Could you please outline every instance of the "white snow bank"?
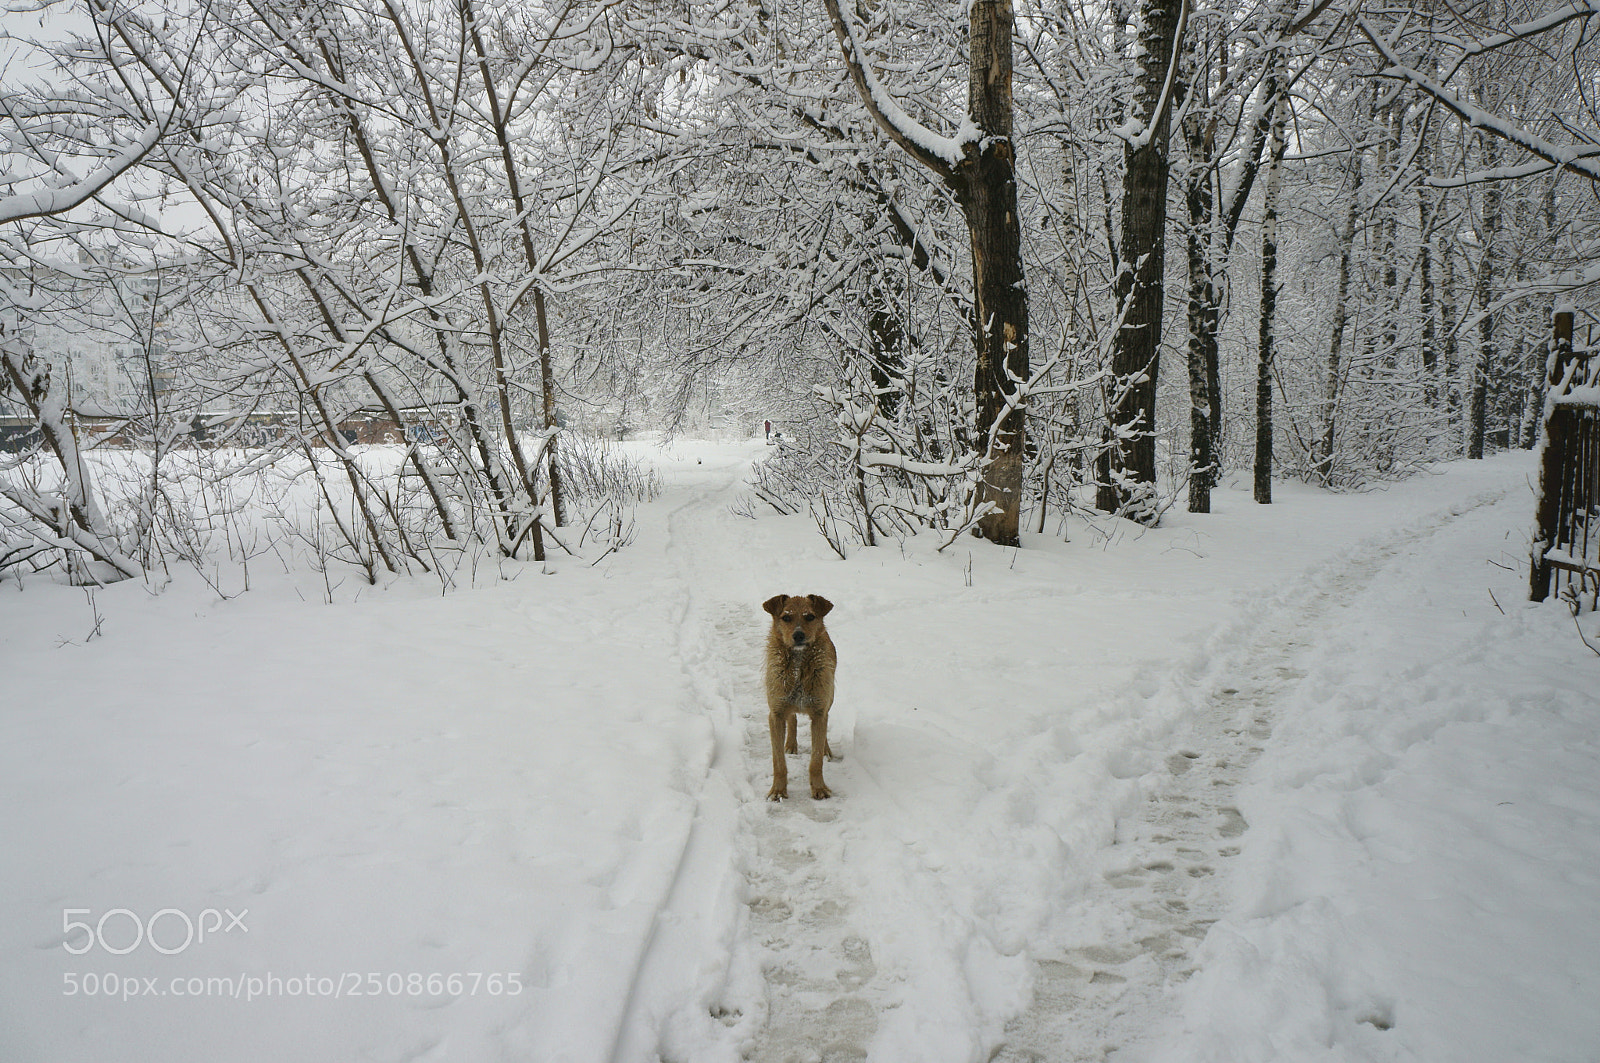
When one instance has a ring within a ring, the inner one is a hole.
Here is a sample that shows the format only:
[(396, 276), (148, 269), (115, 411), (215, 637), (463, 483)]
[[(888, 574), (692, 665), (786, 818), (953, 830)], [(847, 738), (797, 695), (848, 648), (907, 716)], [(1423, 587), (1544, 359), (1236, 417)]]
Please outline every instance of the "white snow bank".
[(1600, 660), (1582, 646), (1565, 605), (1525, 603), (1526, 571), (1514, 530), (1524, 526), (1532, 497), (1517, 489), (1497, 504), (1470, 510), (1410, 550), (1399, 551), (1320, 639), (1241, 800), (1249, 827), (1231, 889), (1231, 909), (1201, 946), (1201, 969), (1185, 993), (1181, 1023), (1151, 1058), (1167, 1061), (1341, 1060), (1577, 1061), (1593, 1059), (1600, 1037), (1600, 919), (1593, 906), (1600, 875)]

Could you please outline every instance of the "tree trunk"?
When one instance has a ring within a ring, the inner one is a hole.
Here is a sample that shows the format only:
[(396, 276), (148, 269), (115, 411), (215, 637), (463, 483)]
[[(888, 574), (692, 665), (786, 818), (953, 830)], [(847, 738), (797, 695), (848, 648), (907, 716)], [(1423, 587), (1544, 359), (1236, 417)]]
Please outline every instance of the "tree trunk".
[[(539, 265), (533, 242), (519, 173), (512, 153), (508, 113), (503, 105), (479, 26), (479, 19), (472, 0), (458, 0), (459, 12), (475, 52), (492, 126), (495, 133), (506, 183), (520, 228), (525, 261), (529, 272), (538, 274)], [(564, 521), (553, 380), (548, 324), (543, 285), (535, 284), (533, 294), (540, 367), (544, 426), (548, 435), (545, 448), (549, 478), (552, 522), (559, 527)], [(538, 503), (536, 485), (526, 466), (511, 417), (509, 391), (505, 385), (498, 351), (495, 357), (495, 367), (501, 394), (503, 424), (508, 448), (533, 505)], [(530, 534), (537, 560), (543, 560), (542, 532), (535, 513)]]
[[(1539, 342), (1531, 344), (1526, 369), (1526, 394), (1521, 445), (1523, 449), (1533, 450), (1537, 448), (1543, 417), (1543, 410), (1546, 387), (1546, 369), (1551, 351), (1551, 336), (1541, 327)], [(1555, 187), (1547, 186), (1540, 209), (1540, 219), (1542, 223), (1542, 239), (1547, 246), (1553, 246), (1557, 221)], [(1519, 267), (1524, 268), (1519, 258)]]
[(1435, 168), (1434, 160), (1438, 152), (1438, 136), (1432, 134), (1424, 117), (1419, 123), (1416, 137), (1423, 142), (1416, 156), (1424, 183), (1418, 188), (1418, 293), (1420, 324), (1420, 356), (1424, 379), (1424, 403), (1429, 410), (1437, 406), (1439, 392), (1437, 334), (1435, 317), (1436, 295), (1433, 273), (1433, 248), (1434, 232), (1440, 212), (1435, 206), (1432, 192), (1425, 183)]
[(58, 541), (74, 545), (92, 557), (115, 568), (120, 577), (142, 577), (145, 570), (136, 560), (122, 554), (110, 525), (98, 503), (88, 466), (83, 460), (72, 422), (64, 387), (52, 380), (52, 369), (46, 361), (31, 352), (0, 349), (0, 367), (34, 421), (43, 441), (55, 458), (63, 480), (57, 491), (39, 491), (24, 481), (15, 487), (0, 482), (0, 492), (39, 524), (48, 527)]
[(975, 503), (994, 508), (977, 523), (978, 533), (993, 543), (1015, 546), (1020, 543), (1020, 513), (1025, 457), (1025, 404), (1018, 385), (1030, 376), (1028, 306), (1021, 251), (1013, 143), (1012, 60), (1013, 8), (1009, 0), (972, 0), (969, 15), (969, 119), (982, 136), (960, 141), (961, 160), (947, 158), (928, 146), (932, 136), (902, 113), (890, 117), (879, 103), (876, 81), (837, 0), (824, 1), (855, 89), (877, 124), (900, 146), (950, 186), (966, 217), (971, 246), (976, 306), (974, 395), (978, 430), (984, 439), (985, 467)]
[(1442, 375), (1448, 426), (1453, 436), (1453, 449), (1459, 447), (1461, 439), (1461, 398), (1459, 386), (1459, 352), (1456, 332), (1457, 320), (1456, 288), (1457, 282), (1454, 248), (1447, 234), (1443, 239), (1439, 249), (1442, 272), (1439, 306), (1441, 332), (1444, 338), (1441, 353), (1443, 361)]
[(1432, 268), (1432, 243), (1433, 214), (1427, 188), (1419, 192), (1419, 223), (1420, 241), (1418, 253), (1420, 336), (1420, 356), (1425, 384), (1425, 403), (1430, 407), (1437, 401), (1436, 379), (1438, 359), (1436, 345), (1436, 329), (1434, 317), (1435, 293)]
[[(1480, 254), (1475, 291), (1478, 313), (1479, 346), (1473, 376), (1469, 413), (1467, 452), (1468, 459), (1483, 459), (1485, 448), (1488, 389), (1488, 378), (1497, 352), (1495, 344), (1495, 315), (1487, 311), (1494, 297), (1495, 266), (1502, 194), (1498, 183), (1491, 182), (1484, 187), (1482, 216), (1479, 236)], [(1484, 169), (1493, 170), (1499, 163), (1499, 139), (1485, 138), (1483, 160)]]
[[(1398, 255), (1399, 205), (1398, 196), (1392, 193), (1382, 201), (1379, 225), (1380, 244), (1379, 255), (1383, 265), (1384, 311), (1382, 335), (1382, 366), (1392, 370), (1398, 363), (1400, 296)], [(1384, 133), (1378, 163), (1380, 180), (1387, 185), (1400, 186), (1398, 170), (1405, 164), (1400, 135), (1404, 127), (1404, 103), (1399, 99), (1392, 99), (1383, 107), (1382, 116)]]
[[(1190, 446), (1188, 512), (1209, 514), (1211, 489), (1216, 480), (1216, 422), (1212, 405), (1211, 368), (1217, 364), (1218, 299), (1212, 261), (1212, 241), (1215, 237), (1215, 196), (1212, 185), (1215, 145), (1214, 123), (1193, 111), (1183, 127), (1188, 166), (1184, 188), (1189, 224), (1186, 238), (1188, 267), (1187, 354), (1190, 401)], [(1190, 100), (1193, 107), (1202, 101)]]
[(1097, 487), (1097, 506), (1108, 513), (1124, 509), (1131, 518), (1150, 523), (1156, 519), (1155, 403), (1164, 298), (1163, 274), (1165, 247), (1171, 88), (1175, 47), (1186, 12), (1185, 0), (1142, 0), (1139, 40), (1140, 72), (1132, 106), (1132, 117), (1141, 123), (1140, 131), (1127, 140), (1121, 226), (1121, 268), (1114, 283), (1122, 323), (1114, 338), (1111, 369), (1115, 389), (1109, 417), (1112, 438), (1109, 456), (1109, 477)]
[(552, 523), (558, 527), (565, 523), (562, 476), (560, 466), (557, 434), (559, 430), (545, 296), (542, 286), (535, 286), (533, 296), (539, 351), (544, 428), (548, 436), (545, 448), (549, 480)]
[[(1273, 112), (1270, 98), (1254, 123), (1231, 195), (1218, 203), (1222, 190), (1218, 154), (1234, 154), (1227, 144), (1217, 145), (1219, 120), (1212, 85), (1229, 85), (1229, 39), (1213, 25), (1211, 32), (1224, 35), (1208, 44), (1209, 54), (1216, 57), (1216, 79), (1212, 81), (1209, 58), (1196, 64), (1196, 85), (1180, 80), (1175, 101), (1186, 109), (1182, 130), (1188, 158), (1184, 186), (1189, 222), (1187, 238), (1189, 274), (1188, 311), (1188, 352), (1191, 412), (1190, 512), (1209, 512), (1211, 489), (1218, 481), (1223, 421), (1218, 338), (1229, 262), (1237, 230), (1269, 140)], [(1269, 38), (1281, 35), (1288, 23), (1282, 11), (1267, 13), (1259, 31)], [(1197, 46), (1186, 50), (1198, 56)]]
[(1271, 141), (1265, 186), (1262, 231), (1261, 306), (1258, 341), (1258, 367), (1256, 397), (1257, 426), (1253, 474), (1253, 497), (1258, 504), (1271, 504), (1273, 453), (1272, 393), (1272, 362), (1274, 350), (1277, 283), (1276, 279), (1278, 203), (1282, 177), (1282, 161), (1287, 149), (1286, 134), (1288, 102), (1281, 51), (1273, 59), (1273, 70), (1268, 76), (1265, 89), (1271, 116)]
[(1212, 404), (1212, 368), (1218, 364), (1217, 349), (1218, 314), (1215, 285), (1208, 270), (1201, 264), (1204, 252), (1197, 247), (1199, 242), (1192, 232), (1189, 237), (1190, 282), (1188, 305), (1189, 332), (1188, 353), (1191, 429), (1188, 512), (1209, 514), (1211, 489), (1217, 479), (1218, 463)]
[(1351, 280), (1353, 247), (1363, 176), (1360, 156), (1352, 156), (1353, 175), (1343, 230), (1339, 235), (1340, 247), (1337, 281), (1325, 385), (1321, 437), (1318, 444), (1317, 465), (1318, 477), (1324, 487), (1332, 483), (1337, 421), (1337, 410), (1341, 382), (1343, 345), (1347, 326), (1347, 304)]
[(1018, 545), (1025, 449), (1025, 414), (1016, 396), (1018, 381), (1026, 381), (1029, 371), (1028, 305), (1024, 281), (1012, 138), (1012, 36), (1014, 16), (1010, 0), (974, 0), (970, 12), (969, 118), (986, 135), (980, 144), (966, 146), (966, 161), (956, 170), (962, 184), (957, 190), (970, 232), (978, 320), (977, 357), (974, 386), (980, 432), (988, 432), (987, 463), (978, 503), (994, 503), (997, 511), (982, 519), (978, 530), (991, 543)]

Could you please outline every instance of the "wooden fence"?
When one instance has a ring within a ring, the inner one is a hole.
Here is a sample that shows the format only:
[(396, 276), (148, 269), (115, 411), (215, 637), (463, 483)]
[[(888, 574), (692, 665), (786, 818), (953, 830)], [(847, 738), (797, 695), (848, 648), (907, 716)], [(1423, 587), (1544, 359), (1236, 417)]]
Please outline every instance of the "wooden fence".
[(1530, 579), (1530, 600), (1542, 602), (1553, 594), (1568, 600), (1577, 608), (1595, 609), (1600, 596), (1600, 358), (1590, 344), (1580, 349), (1574, 345), (1574, 313), (1565, 311), (1555, 314), (1553, 343), (1550, 361)]

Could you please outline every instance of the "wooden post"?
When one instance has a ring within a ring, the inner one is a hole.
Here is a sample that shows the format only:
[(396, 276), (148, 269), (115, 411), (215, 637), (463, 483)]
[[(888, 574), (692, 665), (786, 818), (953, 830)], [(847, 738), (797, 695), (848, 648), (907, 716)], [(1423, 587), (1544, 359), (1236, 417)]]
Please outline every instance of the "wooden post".
[(1561, 310), (1554, 315), (1554, 338), (1548, 369), (1544, 437), (1536, 502), (1535, 537), (1532, 546), (1530, 581), (1530, 601), (1545, 601), (1550, 595), (1551, 568), (1545, 553), (1556, 544), (1563, 517), (1561, 509), (1563, 478), (1567, 471), (1572, 419), (1562, 415), (1568, 411), (1550, 404), (1550, 391), (1562, 386), (1573, 357), (1574, 312)]

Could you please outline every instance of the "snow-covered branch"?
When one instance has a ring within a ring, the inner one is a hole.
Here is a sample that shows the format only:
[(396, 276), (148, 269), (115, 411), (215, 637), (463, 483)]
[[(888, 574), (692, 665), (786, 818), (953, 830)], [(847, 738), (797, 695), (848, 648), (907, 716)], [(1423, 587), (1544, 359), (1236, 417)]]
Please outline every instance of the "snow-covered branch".
[[(1378, 52), (1386, 65), (1378, 72), (1379, 76), (1404, 82), (1423, 92), (1475, 129), (1479, 129), (1516, 146), (1553, 165), (1593, 181), (1600, 181), (1600, 148), (1593, 143), (1557, 144), (1472, 102), (1440, 81), (1407, 64), (1390, 41), (1364, 16), (1355, 20), (1362, 33)], [(1600, 15), (1600, 9), (1581, 12), (1585, 17), (1592, 14)]]
[(953, 137), (946, 137), (931, 130), (909, 115), (877, 77), (851, 18), (842, 11), (839, 0), (824, 0), (847, 69), (864, 105), (873, 119), (892, 140), (914, 158), (944, 179), (949, 179), (965, 157), (965, 145), (977, 142), (984, 134), (964, 115)]

